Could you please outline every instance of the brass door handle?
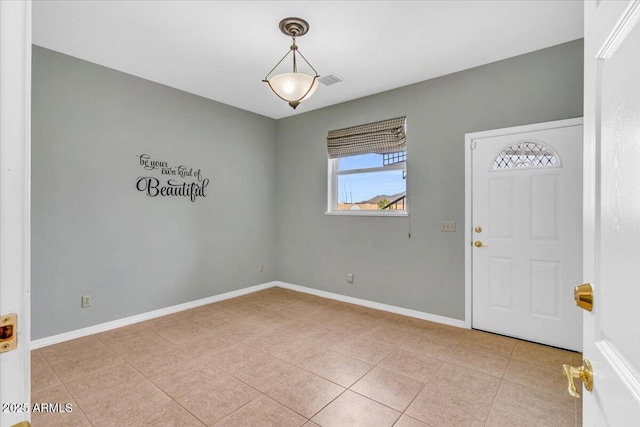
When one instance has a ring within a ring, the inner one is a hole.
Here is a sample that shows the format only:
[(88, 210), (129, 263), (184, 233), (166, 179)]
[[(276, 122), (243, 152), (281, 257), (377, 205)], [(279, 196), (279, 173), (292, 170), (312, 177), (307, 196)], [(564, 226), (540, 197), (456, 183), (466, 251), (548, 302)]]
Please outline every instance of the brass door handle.
[(475, 240), (474, 246), (478, 248), (484, 247), (488, 247), (489, 246), (483, 245), (483, 243), (481, 241), (477, 240), (476, 242)]
[(580, 380), (584, 385), (585, 389), (588, 391), (592, 391), (593, 387), (593, 373), (591, 364), (588, 360), (584, 360), (582, 366), (576, 367), (565, 364), (563, 366), (564, 374), (568, 380), (568, 391), (570, 395), (576, 398), (580, 398), (581, 396), (576, 387), (574, 380), (576, 378)]

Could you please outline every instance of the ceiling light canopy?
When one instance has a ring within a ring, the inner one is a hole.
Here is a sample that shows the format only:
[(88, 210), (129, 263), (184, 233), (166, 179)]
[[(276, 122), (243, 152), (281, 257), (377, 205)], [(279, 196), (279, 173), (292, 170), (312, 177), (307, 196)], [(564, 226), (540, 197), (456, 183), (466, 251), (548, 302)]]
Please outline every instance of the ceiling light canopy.
[[(286, 35), (292, 37), (292, 44), (289, 50), (277, 64), (272, 68), (263, 81), (267, 83), (273, 92), (279, 97), (288, 103), (294, 109), (302, 102), (311, 97), (317, 88), (319, 76), (316, 71), (301, 53), (296, 44), (296, 37), (300, 37), (307, 33), (309, 29), (308, 22), (300, 18), (290, 17), (282, 20), (279, 25), (280, 30)], [(269, 78), (274, 71), (291, 53), (292, 57), (292, 72), (279, 74)], [(298, 54), (316, 75), (312, 75), (298, 72), (297, 61)]]

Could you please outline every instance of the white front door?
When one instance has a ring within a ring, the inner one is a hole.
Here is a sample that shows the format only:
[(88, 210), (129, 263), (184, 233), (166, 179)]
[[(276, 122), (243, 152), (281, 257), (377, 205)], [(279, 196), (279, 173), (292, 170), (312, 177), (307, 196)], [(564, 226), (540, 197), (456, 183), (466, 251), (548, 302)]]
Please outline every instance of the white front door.
[(585, 107), (584, 112), (585, 138), (584, 157), (584, 281), (592, 284), (594, 296), (593, 312), (584, 311), (584, 359), (590, 360), (593, 371), (593, 391), (583, 391), (584, 426), (640, 426), (640, 22), (640, 1), (585, 2)]
[[(31, 3), (27, 1), (0, 1), (0, 310), (1, 320), (11, 313), (16, 313), (18, 321), (17, 330), (13, 329), (13, 336), (17, 335), (17, 349), (0, 353), (0, 426), (5, 427), (29, 420), (30, 382), (29, 260), (30, 256), (29, 236), (30, 224), (29, 218), (30, 156), (29, 145), (31, 68)], [(7, 329), (0, 337), (0, 348), (7, 346), (9, 333)]]
[(472, 152), (472, 228), (471, 232), (472, 256), (472, 328), (483, 330), (573, 350), (581, 350), (582, 342), (581, 314), (576, 312), (571, 291), (581, 278), (582, 186), (582, 131), (581, 118), (481, 133), (471, 135)]

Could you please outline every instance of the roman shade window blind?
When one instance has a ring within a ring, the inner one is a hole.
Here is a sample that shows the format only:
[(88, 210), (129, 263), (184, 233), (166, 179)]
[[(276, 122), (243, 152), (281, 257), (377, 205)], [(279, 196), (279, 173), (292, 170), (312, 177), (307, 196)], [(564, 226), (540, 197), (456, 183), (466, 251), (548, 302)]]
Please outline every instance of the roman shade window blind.
[(329, 131), (327, 138), (327, 147), (329, 158), (337, 158), (372, 153), (382, 154), (402, 151), (406, 150), (406, 117), (397, 117), (399, 118), (390, 119), (362, 125), (336, 130)]

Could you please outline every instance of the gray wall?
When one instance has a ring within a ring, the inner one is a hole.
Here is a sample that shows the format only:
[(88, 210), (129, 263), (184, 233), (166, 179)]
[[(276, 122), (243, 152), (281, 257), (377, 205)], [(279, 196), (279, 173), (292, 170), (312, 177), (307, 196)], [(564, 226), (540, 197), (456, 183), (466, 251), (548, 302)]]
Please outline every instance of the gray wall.
[[(32, 338), (36, 339), (245, 287), (274, 280), (275, 205), (274, 200), (275, 121), (250, 113), (34, 46), (33, 54), (32, 153)], [(139, 165), (137, 156), (144, 153), (174, 165), (183, 164), (199, 168), (210, 181), (206, 196), (193, 203), (186, 199), (170, 197), (148, 197), (135, 189), (136, 177), (149, 175)], [(82, 310), (80, 303), (83, 294), (93, 295), (93, 307)], [(258, 264), (265, 264), (265, 273), (258, 273)]]
[[(278, 280), (459, 319), (464, 319), (464, 256), (463, 237), (464, 203), (464, 134), (470, 132), (582, 116), (582, 44), (581, 40), (365, 98), (276, 121), (34, 46), (33, 55), (32, 151), (32, 338), (36, 339), (274, 280)], [(402, 218), (325, 216), (327, 183), (326, 134), (329, 130), (402, 115), (408, 118), (410, 217)], [(134, 188), (137, 177), (146, 175), (135, 156), (148, 152), (154, 159), (197, 167), (210, 181), (206, 197), (193, 202), (179, 198), (148, 197)], [(456, 220), (457, 233), (440, 233), (441, 220)], [(93, 308), (81, 309), (80, 296), (93, 295)], [(346, 272), (355, 272), (355, 284), (346, 283)], [(258, 264), (265, 264), (265, 272), (258, 273)]]
[[(471, 132), (582, 116), (583, 41), (579, 40), (550, 48), (368, 97), (281, 120), (277, 124), (276, 170), (277, 278), (282, 281), (458, 319), (464, 318), (464, 135)], [(408, 189), (410, 200), (410, 217), (402, 218), (326, 216), (327, 173), (326, 134), (330, 130), (401, 116), (407, 115), (408, 133)], [(441, 220), (456, 220), (457, 233), (444, 233), (439, 230)], [(347, 271), (355, 274), (355, 284), (346, 283)], [(326, 90), (340, 90), (338, 86)]]

